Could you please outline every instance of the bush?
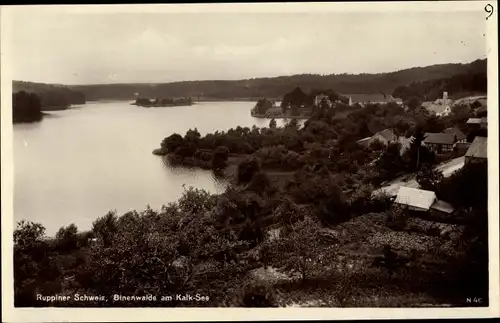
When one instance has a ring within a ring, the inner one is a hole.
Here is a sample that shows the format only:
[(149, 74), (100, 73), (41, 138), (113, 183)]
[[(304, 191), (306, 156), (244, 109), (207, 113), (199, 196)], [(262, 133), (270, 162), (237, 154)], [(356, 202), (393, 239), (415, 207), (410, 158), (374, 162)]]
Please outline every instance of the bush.
[(255, 174), (261, 170), (261, 162), (260, 158), (255, 157), (251, 157), (241, 161), (238, 167), (237, 175), (238, 183), (246, 183), (250, 182), (254, 175)]
[(227, 147), (223, 146), (219, 146), (214, 150), (212, 158), (212, 168), (216, 170), (220, 169), (225, 167), (228, 157), (229, 153), (229, 149)]
[(244, 292), (239, 305), (242, 307), (277, 307), (277, 303), (274, 290), (269, 286), (264, 284), (250, 283), (245, 287)]

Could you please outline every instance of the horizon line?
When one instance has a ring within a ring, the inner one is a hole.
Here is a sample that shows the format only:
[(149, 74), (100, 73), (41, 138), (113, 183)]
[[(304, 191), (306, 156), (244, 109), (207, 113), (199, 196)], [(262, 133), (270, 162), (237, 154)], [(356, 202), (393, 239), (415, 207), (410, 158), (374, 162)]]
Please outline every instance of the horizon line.
[(423, 66), (414, 66), (410, 67), (386, 72), (372, 73), (346, 73), (348, 72), (324, 74), (314, 73), (302, 73), (283, 75), (270, 76), (233, 79), (203, 79), (193, 80), (177, 81), (155, 82), (130, 82), (108, 83), (98, 83), (76, 84), (50, 83), (36, 81), (12, 80), (12, 82), (17, 82), (34, 83), (58, 86), (72, 87), (85, 86), (127, 85), (159, 85), (181, 83), (204, 82), (233, 82), (254, 80), (261, 79), (268, 79), (284, 77), (288, 77), (308, 75), (323, 76), (337, 76), (344, 75), (351, 76), (370, 75), (391, 74), (413, 69), (424, 68), (443, 65), (464, 65), (471, 64), (478, 61), (487, 61), (487, 57), (480, 58), (467, 62), (458, 62), (440, 63)]

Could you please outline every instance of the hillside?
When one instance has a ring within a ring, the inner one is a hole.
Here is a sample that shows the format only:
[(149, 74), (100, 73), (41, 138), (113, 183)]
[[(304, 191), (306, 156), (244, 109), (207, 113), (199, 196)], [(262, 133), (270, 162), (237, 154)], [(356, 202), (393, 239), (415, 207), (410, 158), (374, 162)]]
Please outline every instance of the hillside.
[(49, 110), (63, 109), (73, 104), (83, 104), (86, 102), (84, 94), (73, 90), (65, 86), (40, 83), (17, 81), (13, 81), (13, 93), (17, 93), (23, 91), (29, 93), (36, 93), (40, 99), (41, 105), (41, 109), (46, 111)]
[(294, 87), (299, 86), (306, 92), (320, 88), (327, 88), (334, 89), (339, 93), (393, 93), (398, 86), (410, 85), (414, 82), (422, 82), (430, 80), (450, 78), (456, 75), (486, 73), (487, 67), (486, 60), (482, 59), (466, 64), (445, 64), (422, 67), (416, 67), (389, 73), (371, 74), (337, 74), (328, 75), (306, 74), (268, 78), (258, 78), (232, 81), (224, 80), (200, 81), (191, 81), (157, 84), (116, 84), (84, 85), (68, 86), (74, 90), (84, 93), (87, 100), (134, 100), (137, 94), (143, 97), (162, 97), (166, 96), (173, 97), (185, 96), (200, 97), (204, 99), (219, 99), (223, 100), (243, 98), (259, 98), (263, 97), (274, 98), (282, 97)]
[(406, 101), (413, 97), (416, 97), (423, 101), (433, 101), (442, 97), (443, 92), (447, 92), (452, 97), (459, 98), (467, 95), (478, 94), (483, 94), (487, 93), (487, 76), (486, 72), (481, 72), (479, 73), (472, 73), (455, 75), (448, 78), (428, 80), (423, 82), (415, 82), (407, 86), (404, 85), (397, 87), (393, 93), (393, 96), (400, 98)]

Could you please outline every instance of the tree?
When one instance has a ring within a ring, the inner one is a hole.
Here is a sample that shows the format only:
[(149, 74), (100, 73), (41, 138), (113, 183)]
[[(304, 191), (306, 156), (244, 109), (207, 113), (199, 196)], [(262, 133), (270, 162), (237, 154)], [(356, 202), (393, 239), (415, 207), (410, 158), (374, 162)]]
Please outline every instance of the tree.
[(261, 162), (260, 158), (256, 157), (250, 157), (240, 162), (237, 173), (238, 183), (245, 183), (250, 182), (255, 173), (259, 172), (261, 168)]
[(216, 170), (218, 170), (224, 168), (228, 159), (229, 154), (229, 150), (227, 147), (223, 146), (218, 146), (214, 151), (212, 155), (212, 168)]
[(51, 247), (45, 238), (45, 229), (42, 224), (24, 221), (18, 223), (13, 235), (14, 241), (14, 302), (15, 306), (24, 306), (32, 307), (41, 305), (41, 301), (37, 301), (36, 294), (38, 293), (55, 294), (60, 292), (61, 287), (60, 270), (54, 260), (50, 255)]
[(61, 227), (56, 234), (56, 239), (59, 249), (65, 252), (72, 251), (78, 247), (78, 230), (75, 224), (71, 224), (67, 227)]
[(29, 122), (38, 121), (42, 119), (41, 105), (40, 98), (37, 94), (20, 91), (12, 94), (12, 115), (14, 123), (21, 122)]
[(272, 119), (271, 120), (269, 124), (269, 128), (274, 129), (277, 127), (277, 123), (275, 119), (274, 118)]
[(411, 141), (410, 147), (406, 152), (410, 160), (410, 165), (415, 165), (411, 167), (415, 170), (418, 170), (420, 166), (421, 152), (423, 149), (422, 144), (426, 137), (421, 127), (417, 127), (413, 136), (412, 143)]
[(471, 207), (480, 210), (487, 210), (488, 200), (488, 168), (486, 162), (480, 162), (476, 163), (472, 162), (467, 164), (461, 169), (452, 174), (451, 176), (441, 181), (441, 182), (438, 186), (438, 195), (443, 199), (457, 207)]
[(175, 133), (167, 137), (162, 141), (161, 145), (161, 149), (162, 149), (168, 153), (173, 153), (178, 148), (182, 146), (184, 142), (184, 138), (180, 135), (176, 133)]
[(416, 179), (419, 184), (421, 188), (425, 190), (436, 191), (440, 183), (444, 178), (444, 177), (441, 171), (435, 169), (429, 165), (424, 166), (426, 167), (422, 167), (416, 176)]
[(247, 189), (252, 190), (259, 194), (263, 194), (268, 193), (271, 188), (271, 184), (268, 176), (265, 172), (261, 171), (257, 171), (253, 176), (248, 186), (247, 185)]
[(431, 115), (425, 119), (425, 124), (424, 122), (423, 130), (426, 132), (437, 133), (441, 132), (445, 129), (445, 125), (442, 119), (434, 115)]
[(243, 291), (243, 295), (239, 305), (243, 307), (276, 307), (276, 298), (274, 292), (270, 286), (266, 284), (249, 283), (245, 287)]
[(379, 170), (381, 178), (387, 179), (391, 178), (399, 173), (403, 168), (403, 161), (400, 154), (401, 149), (400, 144), (396, 142), (397, 143), (390, 143), (380, 157), (377, 162), (377, 169)]
[(421, 106), (421, 102), (419, 98), (417, 97), (411, 97), (406, 103), (407, 107), (408, 105), (409, 110), (415, 112), (417, 108)]
[(296, 223), (289, 228), (288, 232), (284, 232), (280, 237), (271, 247), (273, 251), (273, 256), (278, 264), (286, 270), (299, 274), (303, 282), (312, 276), (314, 272), (323, 266), (323, 262), (321, 258), (320, 245), (321, 240), (319, 234), (320, 226), (310, 218), (306, 217), (303, 221)]
[(92, 230), (95, 234), (97, 239), (101, 240), (104, 246), (105, 247), (109, 246), (112, 242), (114, 234), (118, 231), (117, 217), (116, 212), (112, 211), (103, 216), (99, 218), (95, 221), (94, 221), (92, 226)]

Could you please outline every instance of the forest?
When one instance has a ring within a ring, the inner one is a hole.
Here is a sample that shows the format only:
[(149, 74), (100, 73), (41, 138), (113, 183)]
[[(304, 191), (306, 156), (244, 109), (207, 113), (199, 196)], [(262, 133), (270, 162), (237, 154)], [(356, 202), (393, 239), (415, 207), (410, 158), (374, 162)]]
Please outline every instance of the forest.
[(415, 97), (423, 101), (433, 101), (442, 98), (443, 92), (447, 92), (451, 94), (451, 98), (458, 98), (479, 93), (483, 95), (487, 93), (487, 72), (471, 74), (462, 74), (453, 76), (449, 78), (439, 79), (413, 83), (407, 86), (399, 86), (394, 90), (393, 95), (395, 97), (401, 98), (405, 101)]
[(422, 67), (416, 67), (389, 73), (369, 74), (334, 74), (328, 75), (306, 74), (265, 78), (257, 78), (231, 81), (227, 80), (191, 81), (156, 84), (105, 84), (68, 86), (73, 90), (84, 93), (87, 100), (134, 100), (136, 92), (142, 97), (148, 97), (152, 98), (165, 96), (176, 97), (189, 97), (214, 100), (231, 100), (240, 98), (257, 99), (264, 97), (271, 99), (280, 98), (292, 88), (299, 86), (307, 93), (315, 89), (335, 89), (339, 93), (345, 94), (362, 93), (393, 93), (398, 86), (408, 86), (414, 82), (422, 82), (430, 80), (449, 78), (456, 75), (486, 73), (487, 68), (486, 60), (477, 60), (468, 64), (445, 64)]
[(41, 111), (41, 104), (40, 99), (37, 94), (20, 91), (12, 95), (12, 113), (13, 123), (18, 123), (39, 121), (42, 119), (43, 115)]
[[(96, 219), (89, 231), (81, 231), (74, 225), (61, 228), (55, 237), (47, 237), (41, 223), (19, 222), (14, 235), (15, 306), (103, 306), (105, 301), (96, 301), (91, 304), (74, 301), (47, 304), (33, 297), (38, 293), (68, 295), (78, 294), (103, 295), (108, 299), (106, 306), (198, 306), (272, 307), (315, 302), (316, 306), (355, 307), (391, 307), (442, 304), (465, 306), (465, 301), (471, 294), (483, 300), (478, 306), (488, 306), (487, 167), (485, 163), (469, 164), (446, 179), (432, 168), (440, 159), (420, 144), (425, 132), (438, 132), (452, 125), (465, 129), (465, 121), (476, 113), (470, 106), (455, 107), (451, 115), (443, 118), (428, 115), (425, 109), (406, 110), (394, 104), (353, 107), (341, 113), (334, 108), (319, 107), (301, 128), (294, 119), (282, 128), (272, 119), (268, 128), (242, 127), (201, 135), (196, 128), (184, 134), (171, 134), (161, 142), (160, 155), (181, 166), (200, 166), (212, 169), (217, 176), (227, 176), (232, 184), (223, 194), (216, 195), (194, 188), (187, 188), (179, 200), (165, 205), (161, 210), (132, 211), (121, 215), (111, 212)], [(422, 187), (435, 190), (437, 195), (456, 206), (458, 210), (456, 217), (439, 221), (393, 205), (387, 196), (372, 196), (371, 192), (385, 181), (408, 172), (418, 173), (417, 179)], [(386, 128), (392, 128), (399, 134), (413, 135), (414, 141), (403, 154), (398, 144), (359, 146), (355, 141)], [(207, 302), (162, 302), (160, 296), (178, 293), (209, 295)], [(128, 295), (156, 295), (157, 299), (140, 302), (112, 301), (115, 294)], [(274, 271), (281, 273), (270, 277), (266, 273)]]
[(83, 93), (75, 91), (65, 86), (31, 82), (13, 81), (13, 93), (22, 91), (36, 94), (40, 98), (41, 108), (42, 111), (58, 110), (67, 108), (71, 105), (82, 104), (86, 103), (85, 95)]

